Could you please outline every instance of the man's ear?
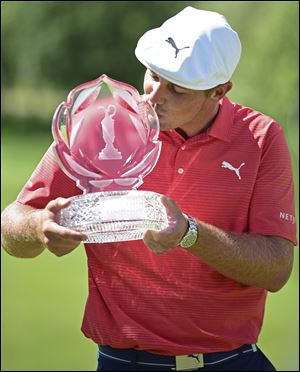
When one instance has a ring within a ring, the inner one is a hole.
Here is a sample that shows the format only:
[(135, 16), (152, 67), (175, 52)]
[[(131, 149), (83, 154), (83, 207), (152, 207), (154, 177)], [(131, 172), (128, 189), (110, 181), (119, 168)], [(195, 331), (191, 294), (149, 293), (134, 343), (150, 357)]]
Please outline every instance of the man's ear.
[(232, 83), (233, 82), (229, 81), (225, 83), (221, 85), (220, 85), (214, 89), (210, 96), (212, 99), (217, 101), (224, 97), (231, 89), (232, 87)]

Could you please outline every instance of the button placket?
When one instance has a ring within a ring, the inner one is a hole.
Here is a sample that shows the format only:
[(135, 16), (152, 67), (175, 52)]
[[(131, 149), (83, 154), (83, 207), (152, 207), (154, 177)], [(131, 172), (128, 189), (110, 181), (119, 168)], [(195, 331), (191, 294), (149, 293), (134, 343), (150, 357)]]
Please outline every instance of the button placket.
[(184, 168), (183, 166), (186, 162), (186, 158), (187, 154), (186, 151), (187, 147), (184, 143), (178, 150), (177, 152), (176, 161), (177, 174), (180, 175), (182, 175), (184, 172)]

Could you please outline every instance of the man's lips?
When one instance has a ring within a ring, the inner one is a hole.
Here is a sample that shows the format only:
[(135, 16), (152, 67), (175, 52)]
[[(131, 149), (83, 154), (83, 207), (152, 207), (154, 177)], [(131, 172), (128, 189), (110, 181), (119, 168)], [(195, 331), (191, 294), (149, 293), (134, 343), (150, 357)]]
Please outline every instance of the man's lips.
[(151, 102), (146, 99), (145, 98), (147, 97), (144, 97), (145, 101), (147, 101), (152, 107), (156, 113), (158, 117), (161, 117), (166, 116), (166, 112), (159, 109), (158, 109), (156, 104), (153, 105)]
[(166, 113), (164, 112), (158, 111), (160, 110), (155, 110), (155, 111), (157, 115), (157, 116), (161, 117), (166, 115)]

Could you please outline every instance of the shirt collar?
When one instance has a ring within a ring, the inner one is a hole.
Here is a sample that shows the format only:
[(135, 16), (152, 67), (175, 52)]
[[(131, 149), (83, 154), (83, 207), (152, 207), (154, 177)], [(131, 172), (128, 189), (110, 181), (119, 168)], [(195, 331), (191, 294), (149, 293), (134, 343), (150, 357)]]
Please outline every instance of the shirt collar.
[(232, 129), (234, 116), (234, 105), (225, 95), (220, 102), (220, 106), (219, 111), (214, 121), (211, 126), (208, 130), (208, 135), (227, 142), (230, 142), (231, 140)]

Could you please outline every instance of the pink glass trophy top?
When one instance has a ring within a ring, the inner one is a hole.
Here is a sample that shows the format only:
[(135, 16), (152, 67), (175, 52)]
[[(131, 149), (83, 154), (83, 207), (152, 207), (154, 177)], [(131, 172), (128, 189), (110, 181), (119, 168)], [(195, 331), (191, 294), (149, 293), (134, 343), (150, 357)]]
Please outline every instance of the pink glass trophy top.
[(52, 130), (55, 141), (55, 151), (61, 167), (68, 176), (76, 180), (78, 186), (86, 193), (101, 191), (124, 190), (136, 189), (143, 183), (143, 179), (154, 167), (160, 154), (161, 144), (158, 140), (159, 128), (159, 123), (155, 112), (149, 104), (143, 101), (137, 90), (128, 84), (122, 83), (103, 75), (95, 80), (78, 86), (69, 93), (67, 102), (62, 102), (57, 108), (53, 118)]

